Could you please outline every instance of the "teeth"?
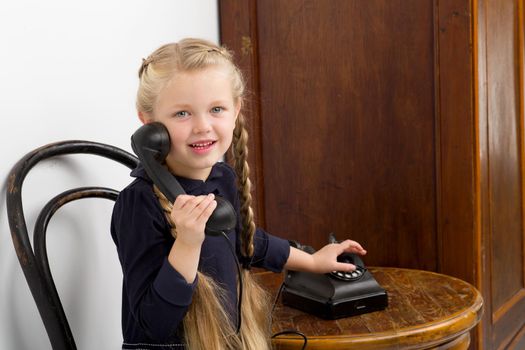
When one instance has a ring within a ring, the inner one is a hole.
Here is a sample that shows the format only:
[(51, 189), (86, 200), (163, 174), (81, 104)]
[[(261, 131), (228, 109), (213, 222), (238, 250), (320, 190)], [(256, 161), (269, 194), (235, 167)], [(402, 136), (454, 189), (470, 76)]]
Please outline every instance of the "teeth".
[(196, 148), (204, 148), (209, 146), (214, 143), (212, 142), (207, 142), (205, 143), (191, 144), (191, 147)]

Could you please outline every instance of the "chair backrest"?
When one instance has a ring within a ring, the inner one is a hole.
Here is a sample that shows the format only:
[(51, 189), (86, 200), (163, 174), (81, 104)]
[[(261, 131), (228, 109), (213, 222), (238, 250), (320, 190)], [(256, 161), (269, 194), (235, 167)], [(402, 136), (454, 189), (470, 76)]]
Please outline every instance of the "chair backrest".
[(50, 144), (34, 150), (18, 161), (9, 174), (6, 198), (7, 214), (13, 242), (17, 256), (45, 327), (53, 349), (76, 349), (76, 345), (50, 271), (46, 250), (46, 231), (48, 223), (55, 212), (66, 203), (83, 198), (103, 198), (115, 200), (119, 192), (110, 188), (100, 187), (84, 187), (72, 189), (59, 194), (48, 202), (41, 211), (35, 225), (33, 236), (34, 249), (31, 245), (24, 216), (21, 193), (23, 182), (27, 174), (38, 162), (52, 157), (69, 154), (93, 154), (116, 161), (132, 169), (137, 166), (138, 160), (135, 156), (117, 147), (95, 142), (73, 140)]

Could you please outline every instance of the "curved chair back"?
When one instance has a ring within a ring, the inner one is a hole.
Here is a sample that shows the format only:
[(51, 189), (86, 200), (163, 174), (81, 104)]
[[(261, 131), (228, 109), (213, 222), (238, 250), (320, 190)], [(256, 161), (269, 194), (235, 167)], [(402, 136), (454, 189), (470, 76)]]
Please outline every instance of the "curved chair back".
[(46, 231), (48, 223), (53, 215), (61, 206), (72, 201), (84, 198), (103, 198), (115, 200), (119, 192), (110, 188), (98, 187), (84, 187), (72, 189), (59, 194), (49, 201), (40, 212), (35, 225), (33, 238), (34, 250), (31, 245), (24, 216), (21, 193), (23, 182), (27, 174), (38, 162), (52, 157), (69, 154), (93, 154), (116, 161), (132, 169), (137, 166), (138, 160), (135, 156), (117, 147), (95, 142), (74, 140), (49, 144), (34, 150), (18, 161), (9, 174), (6, 201), (9, 225), (13, 242), (17, 256), (45, 327), (53, 349), (76, 349), (76, 345), (50, 270), (46, 249)]

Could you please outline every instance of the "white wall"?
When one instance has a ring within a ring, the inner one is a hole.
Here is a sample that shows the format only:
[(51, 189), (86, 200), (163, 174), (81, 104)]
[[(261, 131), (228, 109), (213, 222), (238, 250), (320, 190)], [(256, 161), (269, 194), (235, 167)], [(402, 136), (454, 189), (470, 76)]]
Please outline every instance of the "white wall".
[[(0, 205), (0, 349), (51, 349), (48, 339), (13, 249), (5, 209), (6, 177), (16, 161), (34, 148), (52, 142), (69, 139), (82, 139), (109, 143), (130, 151), (129, 137), (140, 124), (134, 110), (134, 99), (137, 83), (137, 72), (141, 59), (163, 43), (190, 36), (218, 41), (218, 13), (216, 0), (156, 0), (93, 0), (80, 2), (65, 0), (10, 0), (0, 4), (0, 178), (2, 182)], [(109, 230), (109, 224), (112, 201), (92, 199), (70, 204), (58, 211), (48, 228), (48, 250), (52, 270), (75, 336), (78, 349), (119, 349), (122, 339), (120, 325), (121, 271)], [(26, 217), (31, 230), (40, 208), (54, 195), (69, 188), (87, 185), (102, 185), (120, 189), (130, 181), (127, 168), (96, 157), (84, 156), (64, 157), (44, 162), (29, 175), (24, 186), (23, 194)]]

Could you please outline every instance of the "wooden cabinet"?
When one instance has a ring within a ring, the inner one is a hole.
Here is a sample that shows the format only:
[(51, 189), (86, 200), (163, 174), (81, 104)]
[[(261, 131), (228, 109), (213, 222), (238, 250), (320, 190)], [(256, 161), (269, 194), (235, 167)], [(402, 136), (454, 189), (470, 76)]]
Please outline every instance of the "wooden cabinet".
[(435, 271), (461, 278), (475, 285), (483, 293), (485, 312), (472, 346), (478, 349), (525, 348), (525, 324), (524, 145), (523, 81), (524, 25), (522, 0), (250, 0), (244, 1), (220, 0), (221, 41), (233, 50), (249, 81), (247, 117), (250, 121), (252, 174), (255, 183), (256, 211), (259, 224), (272, 233), (318, 247), (326, 243), (328, 233), (334, 231), (340, 239), (348, 235), (364, 244), (369, 252), (365, 262), (370, 265), (406, 267)]

